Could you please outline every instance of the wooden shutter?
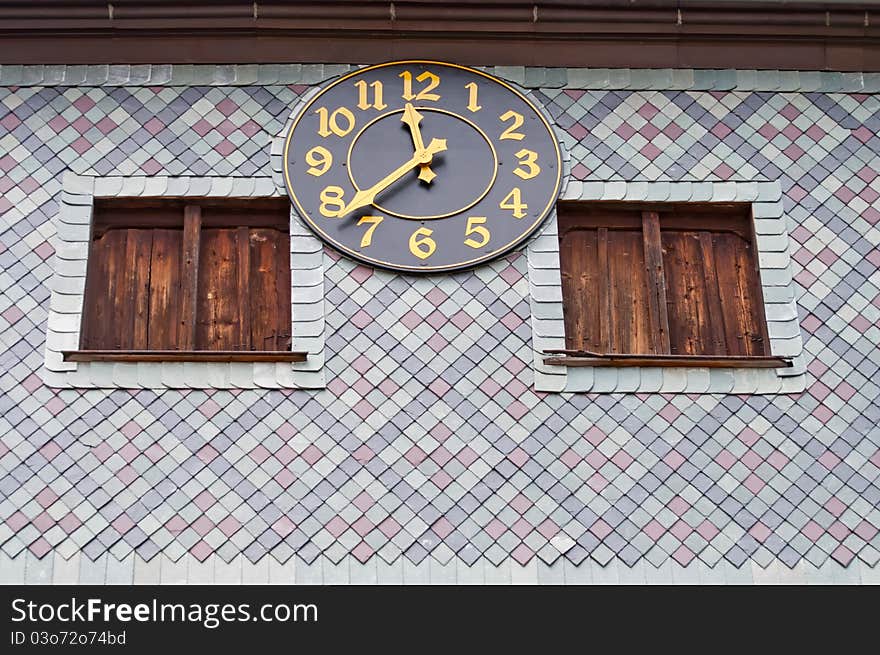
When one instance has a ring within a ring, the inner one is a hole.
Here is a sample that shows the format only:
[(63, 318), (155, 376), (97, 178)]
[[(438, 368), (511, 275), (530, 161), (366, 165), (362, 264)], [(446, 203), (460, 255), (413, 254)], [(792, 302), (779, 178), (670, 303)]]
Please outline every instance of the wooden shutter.
[(749, 217), (741, 207), (645, 206), (559, 203), (560, 244), (566, 348), (570, 350), (620, 354), (723, 355), (748, 356), (769, 354), (757, 266)]

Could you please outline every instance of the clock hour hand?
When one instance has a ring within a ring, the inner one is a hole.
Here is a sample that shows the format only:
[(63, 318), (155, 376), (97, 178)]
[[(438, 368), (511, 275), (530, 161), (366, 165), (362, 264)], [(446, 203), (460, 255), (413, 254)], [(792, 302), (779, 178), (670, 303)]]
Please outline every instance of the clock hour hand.
[[(415, 153), (425, 149), (425, 148), (419, 125), (423, 117), (413, 106), (411, 103), (406, 103), (403, 115), (401, 121), (409, 127), (415, 150)], [(431, 169), (429, 164), (420, 164), (419, 179), (430, 184), (436, 175)]]
[(411, 159), (404, 163), (368, 189), (358, 190), (354, 197), (337, 215), (341, 218), (355, 210), (372, 204), (376, 196), (405, 175), (414, 167), (421, 164), (430, 164), (433, 155), (446, 150), (446, 139), (433, 138), (427, 147), (415, 153)]

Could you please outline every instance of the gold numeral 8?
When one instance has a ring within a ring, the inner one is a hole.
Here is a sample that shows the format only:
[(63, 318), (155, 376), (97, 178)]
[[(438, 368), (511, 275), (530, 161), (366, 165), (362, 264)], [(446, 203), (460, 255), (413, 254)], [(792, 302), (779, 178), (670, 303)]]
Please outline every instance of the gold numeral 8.
[(331, 218), (338, 217), (345, 205), (342, 199), (344, 195), (344, 189), (338, 186), (331, 185), (324, 188), (321, 192), (319, 197), (321, 202), (319, 207), (319, 211), (323, 216)]

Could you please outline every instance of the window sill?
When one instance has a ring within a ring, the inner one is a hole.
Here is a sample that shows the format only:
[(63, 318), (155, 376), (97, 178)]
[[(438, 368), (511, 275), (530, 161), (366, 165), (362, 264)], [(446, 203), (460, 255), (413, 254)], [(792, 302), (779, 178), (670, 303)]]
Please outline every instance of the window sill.
[(306, 361), (308, 353), (304, 352), (280, 351), (148, 351), (136, 350), (71, 350), (62, 352), (64, 361), (71, 362), (301, 362)]
[(544, 354), (559, 356), (544, 358), (544, 364), (555, 366), (582, 367), (682, 367), (723, 368), (787, 368), (792, 366), (792, 361), (788, 358), (773, 356), (739, 356), (640, 354), (604, 354), (591, 352), (559, 349), (543, 350)]

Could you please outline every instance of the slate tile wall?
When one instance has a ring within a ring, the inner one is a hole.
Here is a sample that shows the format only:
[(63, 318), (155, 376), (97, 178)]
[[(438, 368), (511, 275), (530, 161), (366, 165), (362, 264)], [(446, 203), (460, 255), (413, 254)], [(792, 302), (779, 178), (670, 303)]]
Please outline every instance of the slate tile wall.
[(325, 249), (327, 390), (55, 390), (40, 378), (55, 250), (53, 227), (64, 170), (87, 175), (270, 176), (270, 142), (308, 86), (347, 67), (3, 67), (0, 71), (0, 426), (0, 548), (6, 556), (155, 559), (207, 558), (290, 561), (424, 562), (584, 564), (722, 566), (875, 563), (880, 559), (880, 387), (880, 272), (880, 101), (874, 76), (746, 71), (611, 71), (516, 69), (495, 71), (530, 87), (559, 123), (576, 180), (778, 180), (782, 188), (808, 375), (805, 393), (781, 396), (545, 393), (534, 391), (527, 263), (522, 251), (468, 273), (414, 279), (366, 269)]

